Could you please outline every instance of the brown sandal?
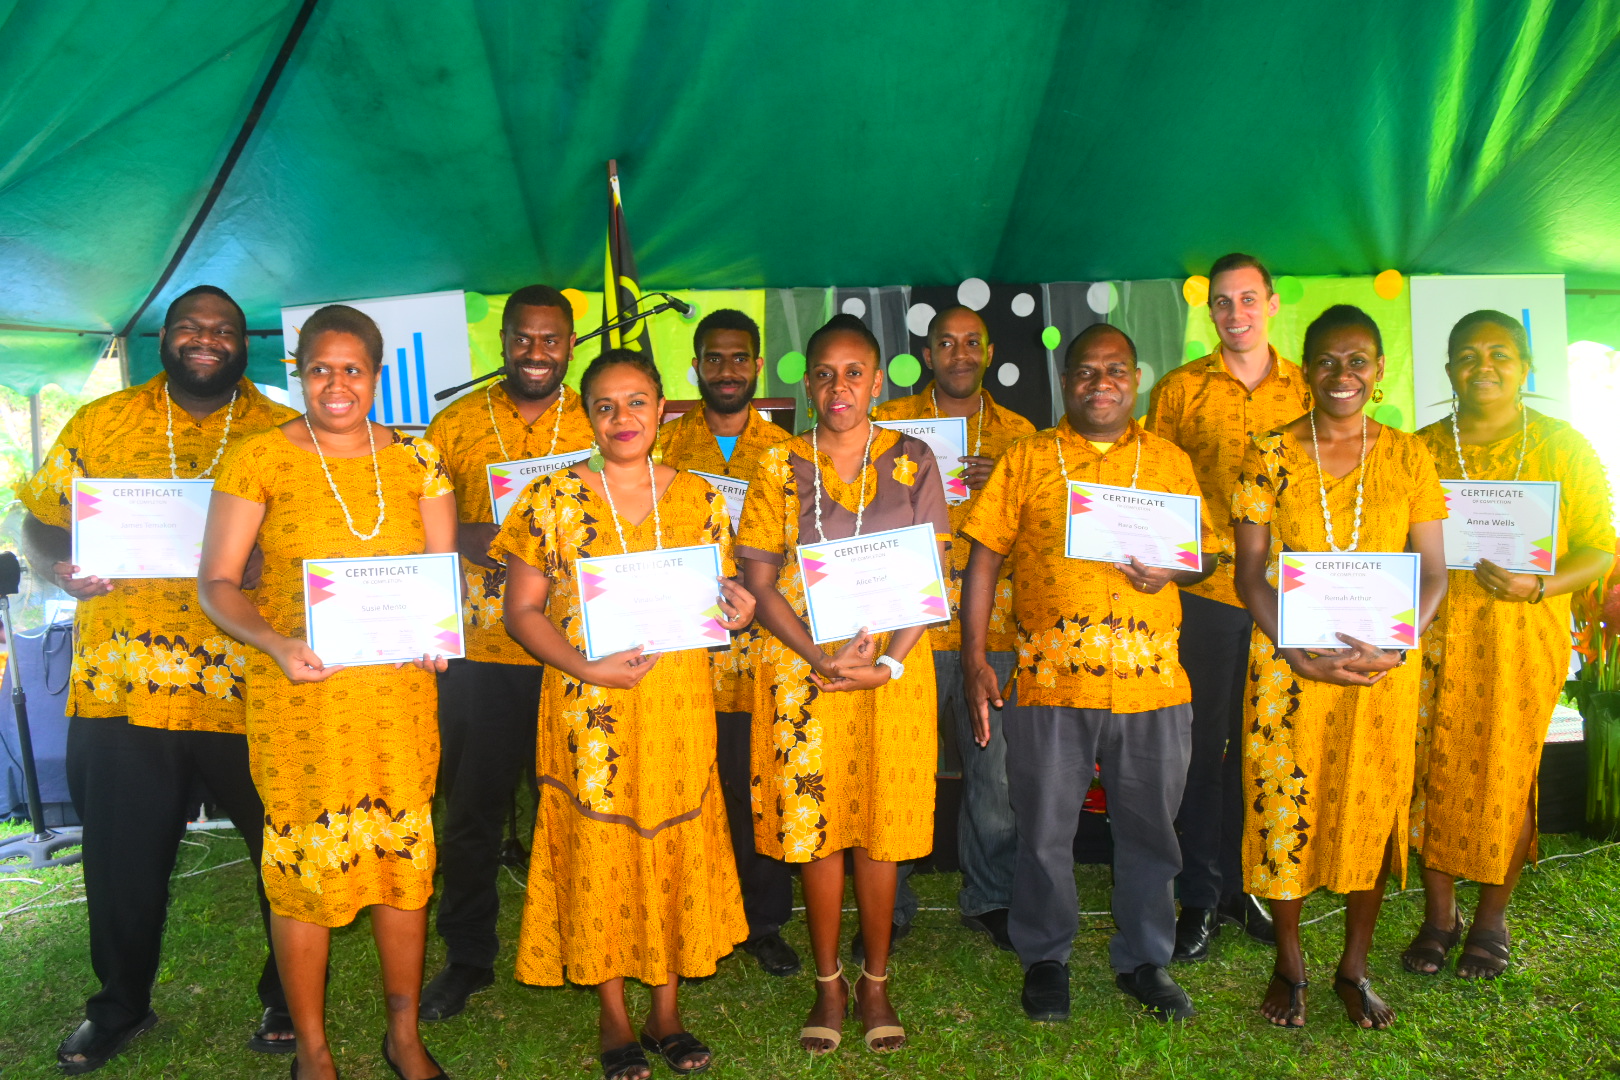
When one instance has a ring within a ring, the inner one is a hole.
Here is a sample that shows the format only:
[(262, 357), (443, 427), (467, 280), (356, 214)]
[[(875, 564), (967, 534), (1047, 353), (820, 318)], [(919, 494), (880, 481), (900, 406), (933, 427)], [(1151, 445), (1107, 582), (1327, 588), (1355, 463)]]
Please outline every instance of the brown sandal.
[[(1511, 956), (1509, 932), (1483, 929), (1472, 925), (1463, 943), (1464, 952), (1460, 954), (1457, 963), (1457, 974), (1458, 978), (1489, 980), (1497, 978), (1507, 969)], [(1466, 950), (1473, 947), (1482, 953), (1470, 953)], [(1465, 974), (1465, 966), (1470, 970)]]
[[(1448, 932), (1427, 921), (1422, 924), (1413, 940), (1401, 955), (1402, 964), (1407, 971), (1422, 975), (1437, 975), (1444, 967), (1450, 952), (1455, 948), (1462, 935), (1460, 912), (1454, 906), (1454, 925)], [(1425, 970), (1418, 965), (1424, 963), (1433, 964), (1432, 970)]]

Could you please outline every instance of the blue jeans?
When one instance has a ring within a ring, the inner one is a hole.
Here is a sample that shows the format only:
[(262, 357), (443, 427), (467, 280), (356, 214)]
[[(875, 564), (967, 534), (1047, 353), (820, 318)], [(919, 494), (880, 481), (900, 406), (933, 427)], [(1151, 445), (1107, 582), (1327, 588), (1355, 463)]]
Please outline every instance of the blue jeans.
[[(1006, 742), (1002, 729), (1002, 713), (992, 708), (989, 714), (991, 733), (989, 744), (981, 749), (974, 740), (971, 720), (964, 695), (959, 654), (955, 651), (934, 651), (936, 685), (941, 727), (954, 724), (962, 766), (962, 794), (959, 815), (959, 857), (964, 881), (958, 895), (959, 912), (966, 917), (1010, 907), (1017, 850), (1017, 836), (1009, 793), (1006, 763)], [(899, 863), (899, 878), (893, 920), (896, 925), (908, 925), (915, 917), (920, 902), (907, 882), (915, 863)], [(985, 657), (1001, 685), (1007, 683), (1016, 661), (1015, 652), (988, 652)]]

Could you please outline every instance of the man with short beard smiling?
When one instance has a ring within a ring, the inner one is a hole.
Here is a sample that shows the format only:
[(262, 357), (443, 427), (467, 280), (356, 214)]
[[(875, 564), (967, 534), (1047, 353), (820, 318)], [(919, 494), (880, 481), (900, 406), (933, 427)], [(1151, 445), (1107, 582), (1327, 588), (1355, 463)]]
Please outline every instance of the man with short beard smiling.
[[(763, 362), (759, 329), (754, 320), (739, 310), (719, 309), (702, 318), (695, 331), (693, 367), (703, 405), (662, 426), (659, 438), (661, 460), (672, 467), (751, 481), (763, 450), (790, 435), (751, 407)], [(712, 653), (717, 724), (717, 764), (728, 816), (750, 936), (743, 946), (769, 975), (788, 976), (801, 970), (800, 957), (780, 936), (780, 928), (792, 915), (792, 883), (787, 865), (755, 851), (750, 796), (750, 735), (752, 724), (753, 672), (748, 650), (761, 632), (757, 623), (734, 633), (730, 650)]]
[(422, 991), (421, 1020), (443, 1021), (462, 1012), (470, 995), (493, 985), (499, 903), (497, 887), (503, 826), (517, 784), (534, 767), (542, 666), (506, 632), (503, 619), (506, 566), (488, 553), (499, 526), (493, 516), (487, 465), (589, 449), (595, 439), (577, 393), (564, 384), (575, 342), (573, 307), (560, 291), (538, 283), (515, 290), (505, 302), (500, 336), (505, 378), (457, 398), (434, 417), (424, 436), (440, 453), (454, 485), (459, 518), (458, 545), (465, 580), (464, 607), (465, 658), (452, 660), (438, 679), (441, 746), (439, 789), (447, 804), (439, 850), (440, 888), (435, 929), (447, 944), (447, 963)]
[[(27, 509), (22, 540), (30, 567), (77, 599), (74, 657), (70, 681), (67, 772), (73, 803), (83, 825), (83, 859), (92, 966), (102, 986), (86, 1003), (86, 1021), (57, 1049), (58, 1064), (68, 1076), (96, 1070), (158, 1020), (151, 1008), (151, 988), (158, 968), (171, 874), (187, 820), (197, 807), (188, 798), (200, 783), (241, 831), (254, 866), (260, 862), (264, 809), (249, 772), (245, 728), (243, 647), (215, 627), (199, 606), (195, 579), (106, 579), (79, 575), (70, 558), (72, 479), (202, 479), (214, 476), (230, 443), (287, 422), (299, 414), (264, 397), (247, 378), (246, 322), (238, 305), (221, 289), (199, 285), (172, 302), (159, 335), (163, 372), (147, 382), (87, 403), (66, 425), (40, 469), (18, 494)], [(267, 958), (257, 987), (265, 1014), (249, 1045), (262, 1053), (290, 1053), (294, 1048), (292, 1025), (272, 955)], [(258, 901), (268, 929), (268, 907), (260, 885)]]

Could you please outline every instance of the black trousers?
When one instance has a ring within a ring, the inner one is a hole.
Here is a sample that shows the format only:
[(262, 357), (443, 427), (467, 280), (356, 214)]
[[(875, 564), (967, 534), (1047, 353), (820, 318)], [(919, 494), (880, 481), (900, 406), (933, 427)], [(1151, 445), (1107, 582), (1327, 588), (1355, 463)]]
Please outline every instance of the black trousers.
[(438, 846), (438, 867), (442, 874), (435, 928), (447, 944), (448, 962), (492, 969), (499, 950), (497, 927), (499, 900), (497, 885), (503, 829), (518, 782), (532, 775), (536, 757), (536, 738), (542, 666), (454, 659), (438, 677), (441, 756), (438, 786), (446, 801), (444, 832)]
[[(151, 990), (159, 965), (171, 876), (186, 824), (198, 806), (190, 797), (200, 786), (241, 830), (254, 868), (260, 867), (265, 810), (249, 773), (247, 739), (243, 735), (208, 732), (177, 732), (131, 725), (126, 718), (74, 718), (70, 721), (66, 754), (66, 769), (71, 798), (83, 825), (82, 859), (89, 921), (92, 967), (102, 986), (86, 1003), (86, 1017), (97, 1025), (117, 1030), (142, 1019), (151, 1008)], [(262, 1005), (285, 1009), (286, 1003), (272, 953), (268, 954), (257, 987)], [(257, 871), (259, 905), (268, 943), (269, 906)]]
[(1247, 611), (1183, 591), (1181, 595), (1182, 611), (1179, 658), (1191, 685), (1193, 712), (1191, 758), (1177, 822), (1183, 867), (1177, 881), (1182, 906), (1209, 908), (1242, 892), (1241, 852), (1244, 809), (1242, 782), (1242, 704), (1252, 620)]
[(776, 932), (792, 917), (792, 872), (785, 863), (755, 851), (750, 791), (751, 765), (750, 753), (751, 715), (743, 712), (717, 712), (717, 767), (725, 803), (733, 850), (740, 882), (750, 942)]

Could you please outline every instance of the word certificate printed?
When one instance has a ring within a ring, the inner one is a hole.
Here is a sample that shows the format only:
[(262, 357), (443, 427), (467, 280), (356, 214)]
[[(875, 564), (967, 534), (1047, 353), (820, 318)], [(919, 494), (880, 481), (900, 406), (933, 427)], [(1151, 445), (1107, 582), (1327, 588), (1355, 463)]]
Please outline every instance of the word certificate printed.
[(581, 602), (586, 659), (593, 660), (641, 645), (650, 654), (727, 645), (731, 634), (720, 622), (725, 616), (720, 606), (721, 555), (719, 545), (707, 544), (577, 560), (574, 565)]
[(455, 552), (402, 556), (305, 560), (305, 623), (307, 643), (325, 664), (347, 666), (405, 662), (427, 655), (450, 659), (464, 656), (461, 615), (462, 583), (458, 556)]
[(1442, 523), (1448, 569), (1470, 570), (1482, 558), (1510, 572), (1550, 575), (1555, 572), (1561, 483), (1557, 482), (1502, 482), (1442, 480), (1449, 515)]
[(948, 620), (949, 613), (934, 527), (924, 524), (796, 548), (803, 578), (812, 640), (819, 644), (851, 638), (864, 626), (871, 634)]
[(1070, 481), (1065, 555), (1072, 558), (1126, 564), (1132, 556), (1148, 566), (1198, 570), (1201, 566), (1201, 497), (1125, 487)]
[(213, 486), (213, 480), (121, 480), (75, 478), (72, 482), (71, 562), (80, 568), (79, 575), (106, 578), (182, 578), (197, 576), (207, 512)]
[(1382, 649), (1405, 649), (1415, 647), (1420, 560), (1417, 553), (1349, 552), (1282, 552), (1278, 588), (1278, 647), (1318, 650), (1350, 648), (1335, 635), (1343, 633)]

